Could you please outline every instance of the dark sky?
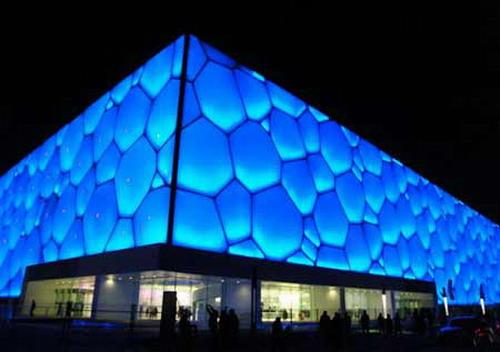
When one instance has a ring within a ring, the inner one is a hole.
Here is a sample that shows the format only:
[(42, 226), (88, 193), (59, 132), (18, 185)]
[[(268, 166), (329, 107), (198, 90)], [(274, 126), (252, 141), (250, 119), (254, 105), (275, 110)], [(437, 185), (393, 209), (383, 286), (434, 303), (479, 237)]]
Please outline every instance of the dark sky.
[(446, 190), (494, 220), (500, 223), (500, 61), (498, 8), (481, 8), (479, 39), (476, 8), (472, 11), (402, 4), (397, 8), (378, 4), (367, 7), (362, 5), (304, 8), (291, 2), (282, 6), (254, 8), (253, 2), (235, 8), (229, 13), (207, 9), (191, 13), (194, 8), (170, 10), (140, 3), (124, 11), (110, 11), (100, 8), (53, 9), (52, 14), (41, 14), (31, 7), (31, 16), (25, 11), (3, 11), (0, 32), (1, 93), (0, 98), (0, 173), (4, 172), (126, 75), (185, 31), (193, 33), (327, 113)]

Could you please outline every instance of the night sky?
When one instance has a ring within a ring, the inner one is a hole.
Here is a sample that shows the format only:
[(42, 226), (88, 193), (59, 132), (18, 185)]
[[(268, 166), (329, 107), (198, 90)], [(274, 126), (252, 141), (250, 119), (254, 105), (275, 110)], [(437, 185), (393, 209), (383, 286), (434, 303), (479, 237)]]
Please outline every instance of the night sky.
[(497, 9), (481, 9), (480, 39), (478, 36), (477, 12), (421, 6), (384, 7), (379, 4), (361, 8), (362, 5), (302, 8), (292, 3), (271, 9), (270, 5), (257, 9), (248, 4), (248, 14), (236, 8), (230, 13), (202, 10), (192, 14), (189, 9), (169, 10), (141, 4), (126, 11), (106, 11), (100, 8), (54, 9), (51, 15), (42, 15), (34, 8), (31, 16), (24, 11), (1, 14), (11, 21), (0, 21), (0, 62), (2, 70), (0, 100), (0, 170), (2, 174), (66, 123), (72, 120), (89, 104), (182, 33), (190, 32), (225, 52), (241, 63), (257, 71), (326, 113), (496, 222), (500, 222), (500, 26)]

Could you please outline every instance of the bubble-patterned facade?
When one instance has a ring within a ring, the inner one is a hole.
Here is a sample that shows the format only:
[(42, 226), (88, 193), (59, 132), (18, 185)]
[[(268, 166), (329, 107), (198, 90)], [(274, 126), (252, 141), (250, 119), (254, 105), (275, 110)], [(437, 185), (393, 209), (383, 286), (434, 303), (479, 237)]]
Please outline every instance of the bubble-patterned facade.
[[(481, 285), (488, 303), (500, 302), (500, 230), (498, 226), (396, 160), (317, 110), (257, 73), (238, 64), (212, 47), (192, 36), (180, 38), (125, 79), (13, 168), (0, 179), (0, 296), (20, 295), (25, 266), (158, 243), (296, 264), (436, 282), (438, 292), (452, 279), (456, 304), (477, 304)], [(170, 205), (175, 206), (171, 235), (167, 234)]]

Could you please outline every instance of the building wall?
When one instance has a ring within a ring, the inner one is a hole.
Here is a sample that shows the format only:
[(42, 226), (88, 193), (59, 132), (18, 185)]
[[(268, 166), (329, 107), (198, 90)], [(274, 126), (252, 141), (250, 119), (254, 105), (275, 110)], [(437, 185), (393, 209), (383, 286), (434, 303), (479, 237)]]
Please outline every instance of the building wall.
[[(254, 71), (248, 70), (210, 46), (190, 36), (180, 136), (180, 149), (175, 148), (175, 130), (182, 63), (183, 39), (179, 39), (129, 76), (7, 173), (0, 180), (0, 296), (16, 296), (20, 294), (25, 266), (167, 241), (167, 225), (173, 225), (173, 245), (299, 264), (436, 282), (438, 292), (452, 280), (453, 304), (477, 303), (482, 285), (488, 302), (500, 302), (500, 230), (498, 226), (379, 149)], [(172, 189), (175, 194), (175, 216), (173, 224), (168, 224), (170, 192), (174, 173), (178, 178)], [(179, 162), (177, 170), (172, 169), (177, 156)]]

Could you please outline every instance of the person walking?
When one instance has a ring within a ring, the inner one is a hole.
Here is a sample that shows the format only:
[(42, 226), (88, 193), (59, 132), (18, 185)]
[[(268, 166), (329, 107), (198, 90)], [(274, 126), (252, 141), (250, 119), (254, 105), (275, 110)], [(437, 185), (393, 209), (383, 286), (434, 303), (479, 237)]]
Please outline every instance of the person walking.
[(387, 317), (385, 321), (385, 325), (386, 335), (387, 337), (391, 337), (393, 333), (393, 322), (390, 314), (387, 314)]
[(360, 323), (363, 335), (364, 334), (368, 334), (369, 332), (370, 317), (369, 316), (366, 311), (367, 310), (363, 310), (362, 317), (361, 315)]
[(208, 323), (208, 325), (210, 332), (212, 340), (212, 350), (217, 352), (218, 348), (218, 318), (219, 314), (217, 310), (214, 309), (211, 305), (207, 304), (206, 309), (209, 316)]
[(326, 347), (328, 344), (329, 331), (331, 322), (330, 317), (327, 312), (328, 311), (323, 311), (319, 321), (319, 330), (321, 342), (324, 350), (326, 350)]
[(30, 309), (30, 317), (33, 317), (34, 316), (34, 312), (36, 308), (36, 302), (33, 298)]
[(271, 333), (271, 337), (272, 351), (274, 352), (282, 350), (282, 341), (283, 329), (280, 317), (276, 317), (276, 318), (272, 325)]
[(383, 318), (382, 313), (379, 313), (377, 320), (378, 324), (379, 333), (382, 334), (384, 334), (385, 329), (385, 325), (384, 316)]

